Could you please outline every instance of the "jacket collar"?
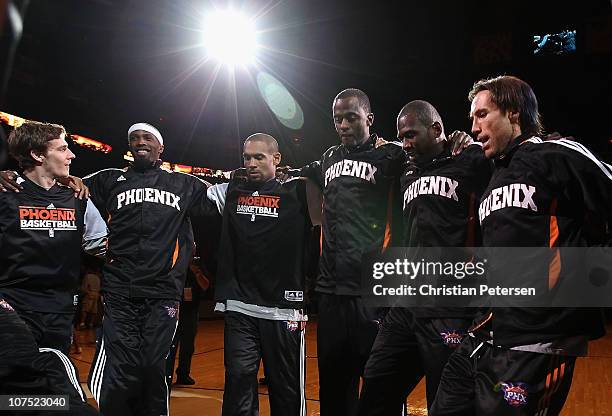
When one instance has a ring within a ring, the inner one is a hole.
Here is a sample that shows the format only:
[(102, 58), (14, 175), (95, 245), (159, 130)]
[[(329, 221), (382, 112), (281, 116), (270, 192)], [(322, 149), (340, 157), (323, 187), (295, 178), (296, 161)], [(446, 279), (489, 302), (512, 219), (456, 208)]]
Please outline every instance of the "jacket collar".
[(522, 134), (517, 137), (511, 140), (505, 151), (500, 155), (494, 158), (494, 162), (496, 166), (507, 166), (513, 156), (522, 144), (528, 139), (533, 136), (526, 134)]
[(360, 152), (364, 151), (371, 150), (374, 148), (376, 141), (378, 137), (376, 133), (372, 133), (369, 137), (364, 143), (354, 147), (350, 147), (350, 148), (344, 145), (341, 146), (348, 152), (351, 153)]
[(152, 171), (161, 167), (162, 163), (162, 159), (158, 159), (156, 162), (147, 167), (143, 169), (141, 168), (137, 168), (133, 162), (130, 162), (129, 166), (129, 170), (141, 173)]
[(450, 147), (447, 145), (445, 145), (440, 153), (430, 160), (424, 163), (420, 164), (409, 162), (406, 163), (406, 166), (410, 166), (410, 168), (414, 171), (420, 172), (434, 166), (445, 163), (453, 159), (450, 152)]

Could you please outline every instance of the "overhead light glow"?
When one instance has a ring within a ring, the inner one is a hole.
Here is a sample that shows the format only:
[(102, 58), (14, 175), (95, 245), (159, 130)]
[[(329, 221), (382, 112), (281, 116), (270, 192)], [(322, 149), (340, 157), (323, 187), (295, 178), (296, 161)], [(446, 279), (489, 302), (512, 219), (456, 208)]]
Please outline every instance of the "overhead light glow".
[(74, 134), (69, 134), (69, 137), (77, 144), (83, 147), (85, 147), (95, 151), (99, 151), (108, 154), (112, 149), (112, 147), (99, 141), (95, 140), (82, 136)]
[[(162, 162), (161, 167), (163, 169), (176, 172), (187, 173), (198, 176), (203, 177), (220, 179), (225, 180), (229, 180), (234, 171), (229, 171), (215, 170), (210, 168), (200, 167), (195, 167), (187, 165), (170, 163), (171, 162)], [(132, 153), (129, 150), (124, 154), (123, 159), (130, 162), (134, 162), (134, 158)]]
[(16, 128), (21, 126), (26, 120), (26, 119), (7, 113), (0, 111), (0, 122)]
[[(72, 139), (74, 143), (94, 151), (98, 151), (106, 154), (113, 150), (111, 146), (99, 141), (89, 138), (75, 134), (71, 134), (67, 133), (65, 137)], [(3, 123), (15, 128), (22, 126), (28, 120), (24, 118), (0, 111), (0, 123)]]
[(248, 64), (254, 62), (257, 48), (255, 24), (253, 20), (234, 10), (229, 9), (215, 11), (206, 16), (204, 24), (204, 41), (209, 56), (222, 62), (230, 66)]

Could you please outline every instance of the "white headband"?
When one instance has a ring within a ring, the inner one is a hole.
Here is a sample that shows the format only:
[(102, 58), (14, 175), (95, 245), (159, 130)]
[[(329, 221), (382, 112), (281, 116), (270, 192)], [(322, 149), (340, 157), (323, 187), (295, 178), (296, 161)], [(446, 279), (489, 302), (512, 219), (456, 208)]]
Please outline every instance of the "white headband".
[(151, 133), (158, 140), (161, 145), (163, 145), (163, 139), (161, 133), (153, 126), (147, 123), (136, 123), (131, 126), (128, 130), (128, 139), (130, 135), (134, 131), (138, 130), (142, 130)]

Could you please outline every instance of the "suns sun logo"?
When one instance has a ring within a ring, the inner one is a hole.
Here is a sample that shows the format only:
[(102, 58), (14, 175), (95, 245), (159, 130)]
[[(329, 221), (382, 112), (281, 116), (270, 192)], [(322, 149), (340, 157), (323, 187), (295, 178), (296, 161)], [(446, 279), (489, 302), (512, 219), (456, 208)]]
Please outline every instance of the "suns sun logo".
[(178, 309), (177, 307), (169, 306), (164, 306), (165, 310), (166, 308), (167, 313), (170, 318), (174, 318), (176, 317), (178, 313)]
[(10, 311), (14, 311), (14, 310), (10, 304), (3, 299), (0, 299), (0, 307), (6, 310)]

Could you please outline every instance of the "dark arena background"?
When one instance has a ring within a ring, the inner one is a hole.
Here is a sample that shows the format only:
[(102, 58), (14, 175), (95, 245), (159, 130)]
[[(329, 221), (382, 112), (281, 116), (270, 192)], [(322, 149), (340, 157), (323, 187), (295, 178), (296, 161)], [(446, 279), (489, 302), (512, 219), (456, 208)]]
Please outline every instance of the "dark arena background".
[[(25, 119), (63, 124), (72, 137), (71, 150), (77, 155), (70, 172), (79, 177), (104, 168), (128, 166), (127, 128), (135, 122), (150, 122), (163, 133), (165, 148), (162, 158), (173, 169), (195, 174), (212, 183), (228, 181), (230, 171), (241, 166), (243, 139), (255, 132), (266, 132), (278, 139), (284, 165), (298, 167), (317, 159), (327, 148), (338, 143), (331, 112), (333, 98), (339, 91), (353, 86), (369, 94), (375, 119), (372, 131), (389, 140), (396, 140), (396, 115), (404, 104), (417, 98), (429, 101), (440, 111), (447, 131), (470, 131), (468, 92), (477, 79), (505, 74), (515, 75), (529, 83), (536, 93), (546, 132), (574, 137), (608, 163), (612, 162), (612, 130), (610, 121), (612, 106), (612, 4), (611, 0), (497, 2), (478, 0), (455, 1), (269, 0), (229, 1), (197, 0), (0, 0), (0, 126), (0, 167), (15, 170), (18, 165), (6, 155), (6, 135)], [(212, 312), (212, 288), (202, 303), (192, 371), (196, 385), (173, 387), (170, 405), (173, 415), (220, 415), (224, 376), (222, 318)], [(562, 415), (607, 415), (612, 413), (612, 334), (590, 344), (588, 357), (578, 360), (571, 390)], [(315, 310), (307, 331), (306, 397), (309, 415), (319, 415)], [(72, 356), (85, 383), (95, 346), (95, 328), (75, 331), (80, 347)], [(235, 43), (214, 48), (210, 43), (210, 13), (229, 8), (247, 17), (245, 21), (229, 21), (215, 28)], [(208, 238), (218, 232), (217, 225), (195, 223), (194, 227), (203, 262), (214, 272), (215, 244)], [(407, 401), (410, 415), (427, 415), (423, 380)], [(261, 415), (269, 415), (266, 384), (259, 387)], [(253, 47), (253, 57), (246, 48), (231, 56), (230, 46)], [(310, 277), (316, 277), (316, 258), (312, 258)], [(318, 251), (318, 237), (313, 235), (313, 253)]]

